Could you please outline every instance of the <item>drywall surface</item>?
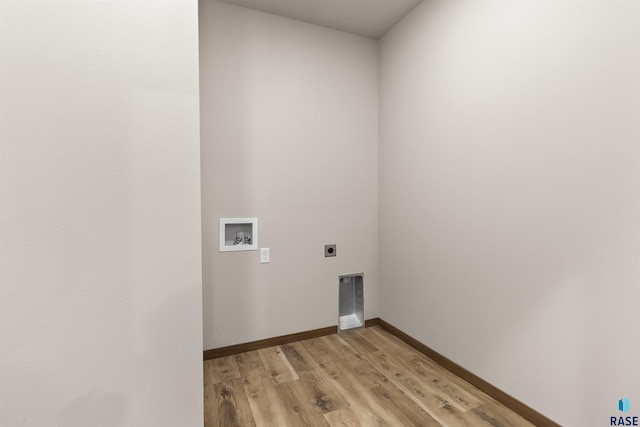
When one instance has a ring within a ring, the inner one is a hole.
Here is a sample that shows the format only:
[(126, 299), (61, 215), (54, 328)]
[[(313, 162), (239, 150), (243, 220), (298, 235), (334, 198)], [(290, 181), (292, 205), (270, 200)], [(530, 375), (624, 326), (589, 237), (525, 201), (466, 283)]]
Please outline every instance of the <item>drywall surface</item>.
[(377, 39), (414, 8), (422, 0), (377, 0), (373, 2), (369, 0), (324, 0), (320, 1), (312, 0), (221, 0), (229, 3), (319, 25)]
[(381, 317), (565, 426), (609, 426), (610, 416), (618, 415), (617, 401), (626, 395), (632, 403), (631, 415), (640, 415), (633, 402), (640, 402), (640, 343), (636, 338), (640, 323), (640, 190), (640, 2), (526, 1), (456, 2), (426, 0), (381, 40), (380, 214), (381, 218)]
[(202, 369), (197, 2), (189, 0), (108, 2), (19, 0), (0, 3), (1, 70), (0, 74), (0, 424), (4, 427), (27, 426), (102, 427), (202, 426)]
[[(203, 243), (204, 347), (208, 349), (338, 324), (338, 275), (348, 273), (365, 272), (365, 316), (377, 317), (378, 260), (377, 47), (373, 40), (216, 1), (200, 1), (200, 28)], [(259, 264), (259, 252), (219, 252), (218, 221), (220, 217), (259, 217), (258, 245), (271, 249), (271, 263)], [(324, 244), (337, 243), (337, 257), (324, 259)]]

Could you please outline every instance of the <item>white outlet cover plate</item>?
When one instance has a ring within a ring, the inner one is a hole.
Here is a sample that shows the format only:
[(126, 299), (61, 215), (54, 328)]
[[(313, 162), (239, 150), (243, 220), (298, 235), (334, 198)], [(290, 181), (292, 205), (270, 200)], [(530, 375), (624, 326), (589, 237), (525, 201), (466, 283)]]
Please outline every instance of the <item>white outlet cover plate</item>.
[(270, 248), (261, 248), (260, 251), (260, 263), (269, 263), (270, 261)]

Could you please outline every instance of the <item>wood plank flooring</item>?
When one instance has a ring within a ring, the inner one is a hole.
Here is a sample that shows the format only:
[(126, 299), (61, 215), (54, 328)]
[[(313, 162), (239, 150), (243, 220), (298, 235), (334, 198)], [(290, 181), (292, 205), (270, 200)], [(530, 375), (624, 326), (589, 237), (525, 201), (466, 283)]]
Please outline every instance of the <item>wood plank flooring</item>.
[(239, 426), (298, 427), (308, 426), (337, 427), (411, 426), (428, 427), (491, 426), (495, 427), (518, 426), (529, 427), (533, 425), (392, 335), (377, 326), (262, 349), (204, 361), (205, 397), (205, 427)]

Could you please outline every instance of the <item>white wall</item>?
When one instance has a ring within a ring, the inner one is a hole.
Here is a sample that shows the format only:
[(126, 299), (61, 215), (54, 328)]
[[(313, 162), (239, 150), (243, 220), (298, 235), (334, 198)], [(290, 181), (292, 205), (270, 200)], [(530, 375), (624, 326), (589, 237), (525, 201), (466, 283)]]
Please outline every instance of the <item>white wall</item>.
[(435, 0), (423, 3), (381, 41), (381, 302), (381, 317), (565, 426), (609, 425), (609, 416), (617, 415), (617, 400), (623, 396), (640, 403), (640, 344), (636, 338), (640, 323), (637, 310), (640, 303), (640, 191), (640, 2), (526, 2), (522, 1), (456, 2)]
[(0, 12), (1, 65), (0, 196), (0, 426), (86, 426), (202, 426), (202, 367), (197, 2), (189, 0), (107, 2), (85, 1), (18, 1), (2, 1)]
[[(204, 344), (209, 349), (337, 324), (338, 274), (365, 272), (365, 313), (367, 318), (377, 317), (378, 289), (377, 140), (378, 112), (377, 46), (373, 40), (232, 5), (209, 0), (200, 2), (203, 230)], [(271, 248), (271, 264), (260, 265), (258, 252), (218, 252), (218, 221), (219, 217), (259, 217), (259, 246)], [(323, 246), (330, 243), (337, 243), (337, 258), (324, 258)]]

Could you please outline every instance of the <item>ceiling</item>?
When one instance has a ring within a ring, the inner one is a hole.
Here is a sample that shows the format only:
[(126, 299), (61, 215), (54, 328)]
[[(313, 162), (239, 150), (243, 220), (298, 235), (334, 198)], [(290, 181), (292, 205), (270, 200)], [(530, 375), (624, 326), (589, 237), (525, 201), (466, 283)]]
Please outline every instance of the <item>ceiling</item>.
[(380, 38), (383, 34), (400, 20), (423, 0), (221, 0), (221, 1), (265, 12), (332, 28), (376, 39)]

